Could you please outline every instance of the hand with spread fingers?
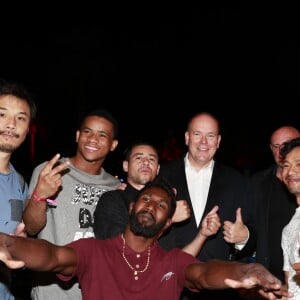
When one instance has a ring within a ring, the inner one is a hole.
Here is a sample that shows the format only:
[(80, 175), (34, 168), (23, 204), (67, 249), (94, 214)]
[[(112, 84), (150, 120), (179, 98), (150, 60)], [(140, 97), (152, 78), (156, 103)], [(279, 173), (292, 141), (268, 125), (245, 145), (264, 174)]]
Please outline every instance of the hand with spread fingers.
[(264, 298), (272, 300), (279, 299), (287, 299), (293, 297), (293, 293), (289, 292), (287, 286), (282, 284), (281, 281), (272, 274), (260, 264), (256, 263), (245, 263), (239, 270), (240, 274), (237, 279), (233, 280), (233, 279), (226, 278), (224, 282), (229, 287), (236, 289), (242, 288), (247, 289), (253, 289), (255, 297), (254, 299), (260, 299), (256, 293), (260, 294)]
[(46, 225), (47, 219), (46, 212), (48, 204), (54, 205), (56, 201), (52, 199), (60, 189), (62, 184), (62, 179), (63, 173), (67, 168), (69, 164), (69, 161), (59, 162), (60, 154), (56, 154), (52, 159), (47, 162), (39, 174), (37, 183), (33, 192), (29, 199), (26, 202), (26, 203), (23, 215), (23, 220), (26, 225), (25, 229), (27, 234), (31, 236), (35, 235)]
[(69, 163), (68, 161), (63, 162), (59, 162), (60, 154), (56, 154), (44, 167), (41, 171), (39, 175), (38, 181), (34, 191), (34, 194), (38, 195), (40, 199), (45, 199), (50, 198), (58, 192), (61, 187), (62, 183), (62, 171), (66, 169), (68, 167)]

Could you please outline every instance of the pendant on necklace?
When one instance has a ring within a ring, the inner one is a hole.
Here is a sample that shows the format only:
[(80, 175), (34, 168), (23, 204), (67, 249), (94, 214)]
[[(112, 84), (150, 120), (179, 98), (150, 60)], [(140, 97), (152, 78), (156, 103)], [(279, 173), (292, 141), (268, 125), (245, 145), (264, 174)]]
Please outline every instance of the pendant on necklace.
[[(148, 268), (150, 263), (151, 250), (149, 246), (148, 249), (147, 260), (145, 268), (143, 270), (138, 270), (134, 269), (134, 267), (130, 264), (125, 255), (125, 240), (123, 235), (122, 234), (123, 243), (122, 256), (124, 260), (130, 269), (133, 271), (134, 279), (135, 280), (137, 281), (139, 278), (138, 274), (139, 272), (141, 273), (145, 272)], [(139, 258), (142, 256), (139, 254), (140, 253), (136, 254), (137, 258)], [(136, 267), (137, 268), (139, 269), (141, 265), (137, 264)]]

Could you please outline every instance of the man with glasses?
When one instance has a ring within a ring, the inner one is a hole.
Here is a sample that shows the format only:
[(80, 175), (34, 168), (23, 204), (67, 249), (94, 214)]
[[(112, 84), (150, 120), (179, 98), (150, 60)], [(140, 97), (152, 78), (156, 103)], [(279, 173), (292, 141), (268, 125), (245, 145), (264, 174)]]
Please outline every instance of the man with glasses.
[(268, 168), (254, 174), (251, 179), (251, 195), (249, 200), (257, 204), (255, 214), (256, 215), (257, 235), (256, 261), (261, 263), (283, 282), (285, 281), (284, 274), (282, 269), (283, 265), (283, 256), (281, 248), (281, 233), (283, 228), (289, 221), (295, 212), (296, 202), (294, 195), (290, 194), (285, 186), (282, 182), (282, 170), (280, 152), (282, 145), (286, 142), (292, 139), (300, 136), (299, 130), (291, 126), (282, 126), (273, 132), (270, 139), (270, 146), (275, 163)]

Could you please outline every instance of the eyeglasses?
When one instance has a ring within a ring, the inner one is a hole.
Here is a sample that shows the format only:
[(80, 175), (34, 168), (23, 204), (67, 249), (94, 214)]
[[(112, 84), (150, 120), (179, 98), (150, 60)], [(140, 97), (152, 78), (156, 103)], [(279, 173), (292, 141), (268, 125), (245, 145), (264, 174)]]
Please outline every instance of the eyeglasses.
[(283, 144), (271, 144), (270, 146), (271, 150), (275, 151), (276, 150), (280, 150), (282, 148)]

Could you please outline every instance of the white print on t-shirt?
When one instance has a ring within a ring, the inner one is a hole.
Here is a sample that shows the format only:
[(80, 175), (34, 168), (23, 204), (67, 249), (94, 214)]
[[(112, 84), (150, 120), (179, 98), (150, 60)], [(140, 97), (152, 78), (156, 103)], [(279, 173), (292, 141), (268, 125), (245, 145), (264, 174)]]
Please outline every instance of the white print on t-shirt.
[(176, 273), (171, 272), (167, 272), (169, 273), (164, 274), (161, 280), (162, 283), (165, 279), (167, 281), (168, 280)]
[[(79, 228), (84, 229), (93, 228), (93, 213), (98, 201), (102, 194), (106, 192), (107, 190), (96, 186), (79, 183), (78, 182), (75, 186), (73, 195), (71, 199), (71, 203), (75, 205), (80, 205), (78, 218), (79, 222)], [(94, 233), (90, 231), (83, 232), (81, 231), (76, 231), (73, 239), (74, 241), (79, 239), (84, 238), (94, 237)]]

